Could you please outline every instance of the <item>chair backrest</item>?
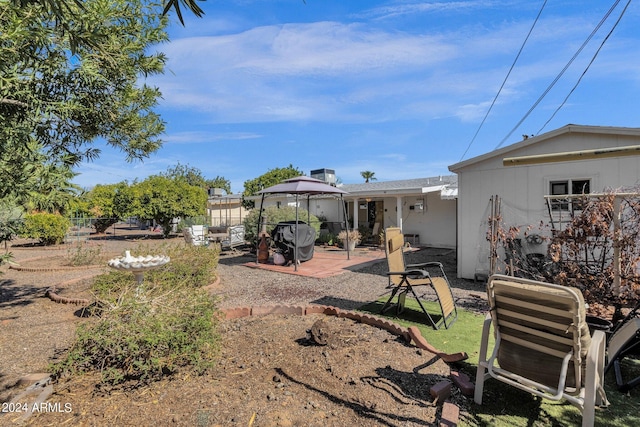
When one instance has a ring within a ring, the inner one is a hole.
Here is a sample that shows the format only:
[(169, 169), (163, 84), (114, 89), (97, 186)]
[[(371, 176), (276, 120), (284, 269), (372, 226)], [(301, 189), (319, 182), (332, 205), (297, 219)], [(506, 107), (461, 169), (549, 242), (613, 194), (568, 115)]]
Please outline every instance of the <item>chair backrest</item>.
[(191, 227), (191, 231), (194, 237), (199, 239), (200, 238), (204, 238), (206, 235), (205, 230), (205, 226), (203, 225), (192, 225)]
[(229, 228), (229, 234), (230, 244), (233, 245), (240, 244), (244, 244), (245, 238), (245, 229), (244, 225), (238, 225), (230, 227)]
[(189, 244), (197, 246), (203, 245), (207, 245), (208, 243), (206, 232), (208, 230), (202, 225), (192, 225), (184, 228), (183, 232), (185, 239), (185, 241)]
[(245, 242), (245, 229), (244, 225), (236, 225), (228, 228), (228, 236), (220, 242), (223, 248), (233, 248), (236, 246), (242, 246)]
[[(385, 230), (385, 249), (389, 272), (400, 272), (405, 271), (405, 265), (403, 249), (405, 245), (404, 238), (400, 228), (396, 227), (390, 227)], [(393, 284), (397, 285), (401, 282), (402, 278), (401, 276), (391, 275), (390, 279)]]
[(564, 391), (569, 394), (577, 394), (584, 381), (585, 358), (591, 342), (591, 338), (585, 318), (585, 303), (580, 291), (573, 288), (502, 275), (495, 275), (490, 278), (487, 286), (488, 296), (494, 328), (500, 341), (497, 351), (497, 358), (500, 368), (546, 386), (557, 388), (563, 375), (561, 371), (564, 358), (568, 359)]

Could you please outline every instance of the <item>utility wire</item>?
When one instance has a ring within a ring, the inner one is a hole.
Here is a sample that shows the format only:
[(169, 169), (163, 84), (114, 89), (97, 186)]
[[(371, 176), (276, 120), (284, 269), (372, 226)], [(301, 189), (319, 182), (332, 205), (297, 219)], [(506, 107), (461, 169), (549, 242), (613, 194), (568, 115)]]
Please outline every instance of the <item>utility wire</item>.
[(492, 109), (497, 99), (505, 85), (521, 54), (530, 36), (538, 21), (547, 2), (547, 0), (545, 0), (542, 5), (531, 27), (518, 52), (516, 57), (513, 62), (498, 91), (484, 117), (474, 135), (460, 159), (462, 161), (471, 147), (479, 133)]
[(628, 1), (617, 20), (594, 54), (591, 60), (571, 90), (560, 105), (558, 107), (551, 116), (538, 131), (537, 134), (539, 134), (549, 123), (555, 116), (559, 111), (565, 104), (573, 93), (595, 60), (599, 53), (614, 31), (623, 17), (631, 2), (631, 0)]
[(597, 32), (620, 2), (620, 0), (616, 0), (612, 6), (587, 38), (569, 61), (562, 70), (555, 78), (542, 94), (526, 113), (512, 129), (501, 141), (495, 148), (496, 149), (500, 148), (505, 142), (526, 119), (555, 85), (582, 51)]

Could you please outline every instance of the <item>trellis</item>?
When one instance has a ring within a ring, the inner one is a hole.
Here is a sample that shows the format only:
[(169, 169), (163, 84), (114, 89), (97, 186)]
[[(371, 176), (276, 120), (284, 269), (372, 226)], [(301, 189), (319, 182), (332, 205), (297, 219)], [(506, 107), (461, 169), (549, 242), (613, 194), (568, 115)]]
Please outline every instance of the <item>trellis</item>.
[[(553, 210), (553, 204), (559, 202), (563, 203), (566, 202), (571, 207), (566, 211), (571, 221), (575, 218), (575, 211), (583, 211), (579, 208), (575, 209), (576, 201), (583, 200), (577, 205), (580, 207), (588, 206), (593, 199), (601, 199), (612, 198), (612, 213), (611, 220), (613, 227), (613, 241), (612, 245), (613, 251), (613, 281), (611, 290), (613, 295), (620, 296), (621, 282), (621, 255), (623, 235), (623, 230), (621, 226), (625, 220), (623, 215), (633, 213), (637, 216), (638, 210), (640, 203), (640, 193), (635, 192), (623, 193), (597, 193), (574, 195), (549, 195), (545, 196), (552, 232), (555, 234), (562, 230), (563, 223), (567, 223), (562, 218), (563, 209)], [(554, 212), (558, 212), (557, 218), (554, 219)], [(636, 220), (636, 235), (638, 231), (637, 226), (638, 222)]]
[[(511, 274), (552, 282), (565, 281), (590, 292), (596, 301), (601, 296), (608, 295), (616, 300), (625, 299), (640, 300), (640, 193), (636, 192), (607, 193), (571, 195), (544, 195), (549, 222), (544, 227), (542, 239), (552, 243), (543, 254), (525, 254), (523, 249), (518, 257), (513, 255), (523, 248), (514, 244), (523, 242), (521, 225), (505, 225), (508, 220), (502, 208), (503, 201), (498, 195), (491, 197), (487, 236), (490, 243), (490, 274), (498, 273), (500, 257), (500, 244), (505, 250), (505, 269)], [(529, 224), (524, 234), (527, 240), (540, 237)], [(539, 255), (535, 262), (531, 262), (530, 255)], [(590, 224), (590, 219), (596, 223)]]

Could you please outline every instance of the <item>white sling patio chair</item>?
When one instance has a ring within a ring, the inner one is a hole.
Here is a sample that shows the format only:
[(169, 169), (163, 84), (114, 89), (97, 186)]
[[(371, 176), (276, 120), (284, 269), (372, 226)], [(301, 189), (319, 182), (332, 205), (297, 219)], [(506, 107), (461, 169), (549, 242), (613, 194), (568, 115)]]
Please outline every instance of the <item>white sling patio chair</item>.
[(196, 246), (209, 246), (209, 240), (207, 236), (207, 230), (205, 226), (201, 225), (192, 225), (192, 226), (184, 228), (183, 232), (185, 239), (188, 244)]
[[(490, 377), (543, 398), (557, 401), (564, 399), (580, 409), (583, 417), (582, 426), (593, 426), (595, 405), (608, 406), (603, 387), (606, 338), (603, 331), (595, 331), (591, 337), (585, 318), (585, 304), (582, 294), (578, 289), (503, 275), (492, 275), (488, 281), (487, 289), (490, 312), (484, 322), (475, 387), (475, 403), (482, 404), (484, 381)], [(487, 359), (489, 331), (492, 326), (495, 334), (495, 344), (492, 352)]]

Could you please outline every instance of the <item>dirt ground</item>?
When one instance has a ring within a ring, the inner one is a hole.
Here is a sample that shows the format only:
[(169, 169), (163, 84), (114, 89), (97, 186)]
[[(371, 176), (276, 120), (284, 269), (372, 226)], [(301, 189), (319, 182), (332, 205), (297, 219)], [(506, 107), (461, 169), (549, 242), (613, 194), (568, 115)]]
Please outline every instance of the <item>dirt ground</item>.
[[(448, 378), (450, 369), (442, 360), (405, 342), (389, 332), (347, 319), (321, 315), (273, 315), (224, 321), (221, 325), (223, 344), (218, 364), (212, 372), (200, 377), (178, 374), (170, 379), (143, 387), (126, 386), (110, 390), (99, 388), (97, 374), (57, 381), (46, 401), (27, 419), (24, 409), (32, 409), (39, 393), (19, 397), (26, 389), (18, 380), (26, 374), (45, 371), (47, 363), (62, 354), (73, 338), (75, 328), (82, 319), (78, 314), (78, 306), (54, 303), (43, 295), (46, 288), (63, 277), (88, 277), (101, 271), (86, 269), (71, 272), (49, 271), (4, 271), (0, 279), (0, 321), (3, 331), (0, 341), (0, 360), (21, 360), (19, 366), (0, 367), (0, 425), (92, 425), (287, 426), (346, 426), (350, 425), (419, 426), (438, 424), (442, 409), (430, 394), (431, 386)], [(61, 295), (89, 298), (88, 288), (90, 279), (70, 282), (60, 291)], [(64, 262), (61, 251), (54, 251), (22, 265), (52, 267)], [(310, 339), (309, 331), (316, 322), (321, 322), (328, 339), (327, 345), (319, 345)], [(468, 400), (454, 388), (450, 399), (463, 410)], [(123, 250), (117, 244), (109, 249), (115, 254)], [(26, 247), (20, 257), (29, 258)]]

